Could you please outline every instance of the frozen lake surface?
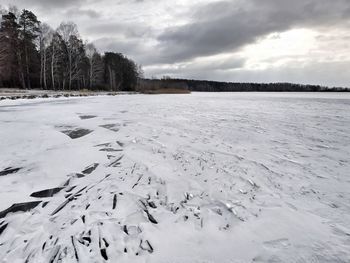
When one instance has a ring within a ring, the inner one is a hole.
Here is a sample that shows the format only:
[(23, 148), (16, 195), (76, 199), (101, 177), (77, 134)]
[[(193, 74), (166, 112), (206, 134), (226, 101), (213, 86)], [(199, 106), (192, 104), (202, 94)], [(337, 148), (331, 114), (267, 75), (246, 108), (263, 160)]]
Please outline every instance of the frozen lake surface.
[(173, 263), (212, 262), (350, 262), (350, 94), (292, 93), (194, 93), (190, 95), (130, 95), (110, 97), (106, 96), (82, 98), (0, 101), (0, 262), (169, 262)]

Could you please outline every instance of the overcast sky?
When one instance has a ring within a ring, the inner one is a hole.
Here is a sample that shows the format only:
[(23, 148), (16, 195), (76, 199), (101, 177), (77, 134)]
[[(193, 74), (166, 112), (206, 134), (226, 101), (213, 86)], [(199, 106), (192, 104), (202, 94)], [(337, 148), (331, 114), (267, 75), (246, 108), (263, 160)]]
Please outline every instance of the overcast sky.
[(34, 11), (41, 20), (56, 28), (61, 21), (72, 21), (76, 23), (83, 38), (95, 43), (100, 51), (111, 51), (122, 52), (143, 66), (146, 77), (159, 77), (164, 76), (230, 81), (275, 82), (291, 82), (317, 84), (333, 86), (350, 86), (350, 0), (232, 0), (226, 1), (210, 0), (41, 0), (0, 0), (2, 6), (14, 5)]

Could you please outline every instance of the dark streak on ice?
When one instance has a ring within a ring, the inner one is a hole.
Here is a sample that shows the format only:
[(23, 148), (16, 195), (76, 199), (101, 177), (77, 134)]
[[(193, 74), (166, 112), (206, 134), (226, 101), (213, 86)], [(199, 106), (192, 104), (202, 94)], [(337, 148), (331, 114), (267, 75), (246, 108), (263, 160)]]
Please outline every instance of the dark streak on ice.
[(4, 232), (8, 225), (8, 223), (3, 225), (0, 227), (0, 235)]
[(56, 247), (56, 250), (51, 258), (49, 262), (51, 263), (55, 262), (55, 260), (60, 251), (60, 246)]
[(149, 201), (151, 202), (148, 202), (148, 205), (152, 208), (156, 209), (157, 207), (153, 201)]
[(24, 212), (28, 211), (34, 208), (42, 202), (40, 201), (33, 201), (35, 202), (20, 203), (14, 204), (10, 207), (7, 209), (1, 212), (0, 213), (0, 218), (3, 218), (9, 213), (19, 212), (18, 211)]
[(91, 238), (89, 237), (82, 237), (83, 240), (88, 242), (90, 245), (91, 241)]
[(82, 178), (86, 176), (85, 175), (81, 173), (77, 173), (74, 175), (78, 178)]
[(51, 216), (55, 215), (56, 214), (64, 208), (68, 203), (72, 201), (83, 191), (88, 187), (86, 186), (84, 187), (77, 192), (71, 196), (55, 209), (51, 214)]
[[(147, 239), (144, 243), (142, 239), (140, 242), (140, 247), (141, 249), (149, 252), (149, 253), (153, 253), (154, 250), (152, 246), (148, 240)], [(146, 247), (145, 248), (144, 244), (145, 242), (146, 243)]]
[(56, 187), (58, 188), (46, 189), (41, 191), (35, 192), (30, 195), (32, 197), (40, 198), (51, 197), (55, 194), (59, 192), (64, 188), (61, 187)]
[(71, 240), (74, 250), (76, 260), (79, 262), (79, 259), (77, 251), (74, 240), (74, 238), (75, 237), (71, 236)]
[(95, 147), (110, 147), (111, 145), (111, 143), (105, 143), (101, 144), (95, 145)]
[(116, 207), (117, 201), (117, 196), (118, 195), (114, 194), (113, 201), (113, 211)]
[(142, 179), (143, 175), (140, 175), (137, 181), (132, 187), (133, 190), (134, 188), (135, 187), (136, 187), (141, 179)]
[(128, 235), (129, 235), (128, 230), (126, 225), (123, 226), (123, 231)]
[(103, 242), (104, 240), (105, 247), (109, 247), (109, 244), (105, 238), (102, 238)]
[(111, 163), (110, 162), (109, 167), (112, 167), (110, 166), (115, 167), (121, 163), (119, 162), (123, 157), (123, 155), (121, 156), (115, 160)]
[(0, 176), (4, 176), (10, 174), (16, 173), (21, 169), (23, 168), (15, 168), (9, 167), (7, 168), (2, 171), (0, 171)]
[(52, 217), (54, 215), (63, 209), (69, 202), (73, 200), (73, 198), (71, 197), (68, 199), (56, 208), (51, 214)]
[(46, 242), (44, 242), (42, 246), (42, 251), (44, 251), (46, 244)]
[(99, 165), (98, 163), (95, 163), (85, 168), (82, 172), (82, 173), (87, 175), (92, 173)]
[(144, 210), (147, 215), (148, 218), (150, 222), (152, 222), (154, 224), (158, 224), (158, 223), (154, 218), (149, 212), (148, 210)]
[(121, 149), (107, 148), (102, 148), (104, 149), (100, 149), (99, 151), (110, 152), (119, 152), (123, 150)]
[(66, 192), (70, 192), (76, 188), (76, 186), (74, 186), (70, 187), (70, 188), (66, 190)]
[(107, 254), (106, 249), (102, 248), (104, 249), (99, 250), (101, 251), (101, 256), (106, 260), (108, 260), (108, 258)]
[(98, 116), (92, 115), (82, 115), (78, 117), (81, 117), (79, 118), (83, 120), (95, 118)]

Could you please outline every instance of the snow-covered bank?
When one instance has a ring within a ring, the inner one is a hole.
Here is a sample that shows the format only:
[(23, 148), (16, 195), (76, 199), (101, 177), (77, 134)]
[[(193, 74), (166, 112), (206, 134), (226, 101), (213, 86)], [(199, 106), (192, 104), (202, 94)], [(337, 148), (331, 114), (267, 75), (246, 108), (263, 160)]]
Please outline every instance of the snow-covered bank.
[[(327, 262), (350, 262), (350, 98), (349, 94), (293, 93), (247, 93), (221, 94), (196, 93), (189, 95), (130, 96), (21, 100), (0, 102), (0, 212), (0, 262), (95, 262)], [(24, 202), (28, 204), (8, 208)]]
[(79, 97), (102, 96), (106, 96), (125, 95), (136, 94), (136, 92), (117, 92), (95, 91), (90, 91), (86, 90), (78, 91), (70, 91), (66, 90), (62, 91), (44, 90), (24, 90), (10, 89), (0, 88), (0, 101), (7, 100), (33, 99), (52, 98), (57, 98), (66, 97), (64, 98), (73, 97)]

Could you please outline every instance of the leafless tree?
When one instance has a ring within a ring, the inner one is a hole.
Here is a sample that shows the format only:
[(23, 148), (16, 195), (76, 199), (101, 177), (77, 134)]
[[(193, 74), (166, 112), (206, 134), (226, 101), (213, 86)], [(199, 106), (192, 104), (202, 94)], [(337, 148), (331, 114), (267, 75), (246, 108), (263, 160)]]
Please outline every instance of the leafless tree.
[(47, 65), (48, 49), (52, 41), (53, 36), (54, 32), (52, 28), (51, 28), (48, 24), (44, 23), (40, 25), (39, 45), (40, 55), (40, 87), (46, 89), (48, 88), (47, 83)]
[[(72, 86), (73, 74), (73, 57), (74, 47), (70, 44), (72, 43), (71, 38), (72, 40), (72, 36), (78, 37), (79, 36), (77, 26), (75, 23), (71, 22), (64, 22), (60, 24), (60, 25), (57, 29), (57, 33), (60, 34), (64, 42), (68, 61), (68, 66), (66, 72), (65, 77), (68, 77), (69, 87), (70, 90)], [(63, 89), (65, 85), (66, 84), (63, 84)]]
[(90, 43), (86, 45), (86, 55), (89, 61), (89, 69), (88, 73), (89, 81), (89, 85), (90, 89), (91, 89), (98, 84), (99, 84), (103, 81), (103, 77), (104, 67), (102, 59), (95, 46), (91, 43)]
[(51, 80), (51, 84), (53, 89), (56, 89), (56, 87), (59, 87), (60, 79), (60, 63), (62, 59), (62, 40), (61, 36), (57, 33), (55, 32), (52, 37), (51, 43), (50, 46), (50, 66)]

